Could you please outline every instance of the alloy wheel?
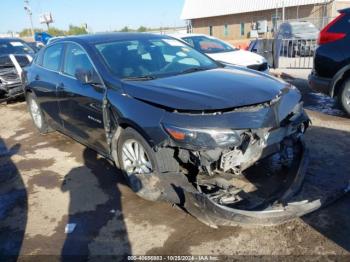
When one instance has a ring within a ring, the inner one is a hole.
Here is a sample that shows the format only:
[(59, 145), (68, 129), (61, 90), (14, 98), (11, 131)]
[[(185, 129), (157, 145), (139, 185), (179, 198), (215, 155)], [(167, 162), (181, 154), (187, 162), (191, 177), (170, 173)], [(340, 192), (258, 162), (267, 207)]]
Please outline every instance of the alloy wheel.
[(31, 114), (33, 118), (33, 120), (36, 126), (40, 129), (42, 126), (42, 117), (40, 109), (37, 103), (34, 99), (31, 99), (30, 102), (30, 108)]
[(135, 174), (147, 174), (151, 173), (153, 169), (152, 166), (150, 159), (145, 150), (143, 146), (137, 141), (133, 139), (126, 140), (122, 147), (122, 155), (123, 167), (125, 171), (128, 175)]
[(345, 102), (345, 103), (349, 108), (350, 104), (350, 87), (347, 87), (345, 91), (345, 96), (344, 94)]

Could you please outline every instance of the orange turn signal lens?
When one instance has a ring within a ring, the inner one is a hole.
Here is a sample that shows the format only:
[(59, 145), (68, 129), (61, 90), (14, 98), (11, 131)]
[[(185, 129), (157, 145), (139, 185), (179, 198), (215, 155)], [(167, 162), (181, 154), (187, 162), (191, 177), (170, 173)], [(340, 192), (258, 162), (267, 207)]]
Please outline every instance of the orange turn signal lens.
[(173, 139), (178, 140), (185, 140), (186, 135), (185, 133), (178, 130), (175, 130), (170, 128), (166, 128), (167, 132), (170, 134)]

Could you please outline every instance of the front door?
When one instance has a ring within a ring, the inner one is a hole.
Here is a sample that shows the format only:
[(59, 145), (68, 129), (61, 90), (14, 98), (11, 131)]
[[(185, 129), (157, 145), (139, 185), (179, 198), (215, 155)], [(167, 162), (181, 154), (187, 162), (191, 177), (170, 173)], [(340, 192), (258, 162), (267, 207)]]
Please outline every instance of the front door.
[(72, 43), (67, 43), (66, 46), (60, 82), (57, 89), (59, 100), (60, 115), (63, 122), (64, 127), (67, 132), (100, 151), (107, 152), (107, 142), (104, 129), (102, 105), (105, 89), (103, 85), (96, 85), (84, 84), (75, 77), (77, 70), (95, 70), (89, 57), (85, 50), (79, 45)]

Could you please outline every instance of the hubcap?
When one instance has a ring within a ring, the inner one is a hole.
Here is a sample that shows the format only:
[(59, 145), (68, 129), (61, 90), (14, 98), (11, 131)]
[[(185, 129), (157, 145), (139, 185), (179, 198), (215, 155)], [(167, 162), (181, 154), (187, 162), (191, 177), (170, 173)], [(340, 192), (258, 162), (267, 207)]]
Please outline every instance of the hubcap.
[(126, 171), (128, 175), (135, 174), (147, 174), (152, 172), (152, 165), (150, 160), (145, 150), (141, 144), (135, 140), (131, 139), (126, 141), (125, 142), (122, 147), (122, 158), (124, 170)]
[(42, 118), (41, 113), (39, 107), (37, 103), (34, 99), (31, 99), (30, 102), (30, 106), (31, 112), (35, 125), (39, 128), (43, 127), (42, 126)]

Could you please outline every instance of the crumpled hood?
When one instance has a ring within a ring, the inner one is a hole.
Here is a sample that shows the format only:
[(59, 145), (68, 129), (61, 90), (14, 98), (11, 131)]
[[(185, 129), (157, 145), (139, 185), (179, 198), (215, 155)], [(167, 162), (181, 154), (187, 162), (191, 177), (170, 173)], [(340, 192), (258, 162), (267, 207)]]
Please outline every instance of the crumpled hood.
[(257, 104), (269, 101), (273, 99), (280, 94), (280, 92), (287, 84), (272, 77), (250, 70), (242, 69), (235, 67), (221, 68), (210, 70), (175, 76), (148, 81), (124, 81), (124, 89), (127, 94), (135, 98), (157, 105), (172, 109), (185, 110), (216, 110), (233, 108)]
[(207, 55), (213, 59), (219, 61), (232, 64), (243, 66), (255, 65), (260, 64), (266, 62), (265, 58), (255, 53), (243, 50), (237, 50), (237, 51), (218, 53), (208, 53)]

